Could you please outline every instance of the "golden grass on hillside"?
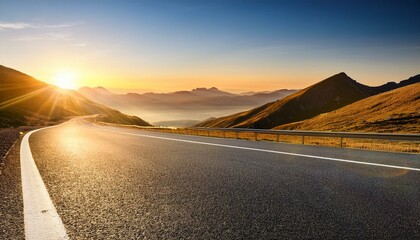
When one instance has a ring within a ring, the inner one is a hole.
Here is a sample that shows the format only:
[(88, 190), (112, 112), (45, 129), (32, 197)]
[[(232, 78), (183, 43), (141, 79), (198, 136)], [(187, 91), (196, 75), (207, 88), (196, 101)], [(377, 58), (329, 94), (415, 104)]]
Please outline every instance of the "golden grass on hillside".
[(261, 129), (272, 128), (277, 126), (307, 119), (316, 116), (321, 113), (328, 112), (342, 107), (362, 99), (384, 91), (383, 87), (370, 87), (359, 83), (349, 77), (344, 73), (339, 73), (315, 84), (279, 100), (242, 112), (223, 117), (208, 120), (196, 125), (200, 127), (223, 128), (252, 128)]
[(367, 132), (413, 133), (420, 133), (420, 83), (411, 85), (364, 99), (332, 112), (325, 113), (313, 118), (306, 120), (276, 127), (275, 129), (294, 129), (324, 131), (344, 131)]

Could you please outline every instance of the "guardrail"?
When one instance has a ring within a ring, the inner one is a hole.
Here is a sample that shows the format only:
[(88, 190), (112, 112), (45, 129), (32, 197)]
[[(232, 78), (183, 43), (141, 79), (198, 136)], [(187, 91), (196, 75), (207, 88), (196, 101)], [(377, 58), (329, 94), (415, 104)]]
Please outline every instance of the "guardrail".
[[(108, 125), (117, 125), (123, 127), (128, 127), (152, 131), (156, 131), (170, 133), (216, 137), (241, 139), (262, 140), (266, 140), (278, 142), (285, 142), (317, 145), (346, 147), (355, 148), (403, 152), (420, 153), (420, 134), (403, 134), (381, 133), (346, 132), (311, 131), (293, 130), (250, 129), (246, 128), (210, 128), (194, 127), (186, 128), (164, 127), (145, 127), (129, 125), (110, 124), (102, 123)], [(299, 138), (287, 139), (283, 136), (294, 136)], [(348, 142), (347, 139), (357, 139)], [(329, 138), (329, 140), (321, 140), (324, 138)], [(342, 139), (346, 139), (345, 143)], [(266, 135), (272, 135), (269, 137)]]
[(380, 133), (372, 133), (350, 132), (337, 132), (315, 131), (287, 130), (276, 130), (256, 129), (234, 128), (203, 128), (199, 127), (189, 128), (159, 128), (153, 127), (147, 129), (156, 130), (168, 129), (172, 132), (180, 134), (186, 131), (187, 134), (192, 135), (199, 135), (199, 132), (207, 132), (207, 136), (211, 136), (210, 132), (222, 132), (224, 138), (226, 137), (226, 133), (235, 133), (235, 138), (239, 140), (239, 133), (250, 133), (254, 134), (254, 140), (259, 140), (259, 134), (271, 134), (276, 136), (276, 141), (279, 142), (279, 137), (283, 135), (294, 136), (301, 136), (301, 143), (305, 145), (305, 137), (321, 137), (340, 138), (340, 147), (343, 147), (343, 139), (377, 139), (393, 141), (399, 141), (420, 142), (420, 134), (402, 134)]

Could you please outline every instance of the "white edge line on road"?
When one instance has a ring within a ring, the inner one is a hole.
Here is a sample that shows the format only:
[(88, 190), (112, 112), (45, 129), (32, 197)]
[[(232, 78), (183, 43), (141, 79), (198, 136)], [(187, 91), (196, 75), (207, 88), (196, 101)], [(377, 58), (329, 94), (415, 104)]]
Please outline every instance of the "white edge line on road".
[(69, 239), (62, 221), (57, 212), (50, 197), (33, 158), (29, 144), (29, 137), (35, 132), (46, 129), (63, 125), (62, 123), (60, 125), (48, 127), (31, 131), (24, 136), (21, 143), (20, 152), (22, 186), (24, 213), (25, 239), (40, 239), (44, 240), (55, 239)]
[(239, 149), (246, 150), (263, 152), (279, 154), (286, 155), (296, 156), (308, 158), (312, 158), (325, 160), (332, 161), (348, 163), (356, 164), (373, 166), (389, 168), (416, 171), (420, 171), (420, 169), (411, 167), (393, 165), (374, 163), (351, 160), (336, 158), (318, 156), (314, 155), (309, 155), (296, 153), (277, 151), (273, 150), (245, 147), (230, 145), (221, 144), (204, 142), (188, 140), (174, 138), (162, 137), (149, 135), (124, 132), (117, 131), (100, 128), (106, 131), (123, 134), (152, 138), (174, 141), (176, 141), (197, 144), (215, 146), (229, 148)]

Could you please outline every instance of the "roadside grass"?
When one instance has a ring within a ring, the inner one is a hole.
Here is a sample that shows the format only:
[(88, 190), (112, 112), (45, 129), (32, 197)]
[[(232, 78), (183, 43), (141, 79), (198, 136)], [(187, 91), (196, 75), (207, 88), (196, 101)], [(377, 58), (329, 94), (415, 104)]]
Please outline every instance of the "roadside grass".
[[(283, 135), (248, 132), (218, 131), (214, 131), (190, 129), (180, 129), (179, 131), (175, 129), (167, 129), (162, 132), (171, 133), (175, 133), (200, 136), (235, 139), (241, 139), (255, 141), (265, 141), (286, 143), (293, 144), (299, 144), (334, 147), (339, 148), (341, 147), (348, 148), (370, 150), (380, 151), (414, 153), (420, 153), (420, 142), (399, 141), (395, 141), (376, 139), (357, 139), (345, 138), (341, 139), (336, 137), (325, 137), (303, 136)], [(160, 130), (156, 130), (161, 132)]]
[(420, 142), (397, 141), (382, 140), (360, 139), (344, 139), (343, 147), (359, 149), (374, 150), (392, 152), (418, 153), (420, 153)]

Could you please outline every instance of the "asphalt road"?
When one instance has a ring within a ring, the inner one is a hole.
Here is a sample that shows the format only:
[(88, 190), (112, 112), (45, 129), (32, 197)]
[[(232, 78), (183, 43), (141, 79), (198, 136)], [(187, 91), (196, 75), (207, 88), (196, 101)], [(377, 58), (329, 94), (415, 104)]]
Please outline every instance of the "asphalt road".
[[(374, 166), (245, 149), (253, 148), (392, 165), (420, 168), (419, 155), (389, 153), (239, 140), (222, 139), (158, 133), (138, 130), (99, 126), (77, 119), (64, 125), (34, 133), (29, 140), (33, 156), (53, 202), (71, 239), (294, 239), (313, 238), (332, 239), (343, 238), (394, 239), (420, 239), (420, 172), (407, 170)], [(198, 144), (193, 141), (243, 147), (242, 149), (211, 145)], [(165, 138), (188, 140), (192, 142), (176, 141)]]

